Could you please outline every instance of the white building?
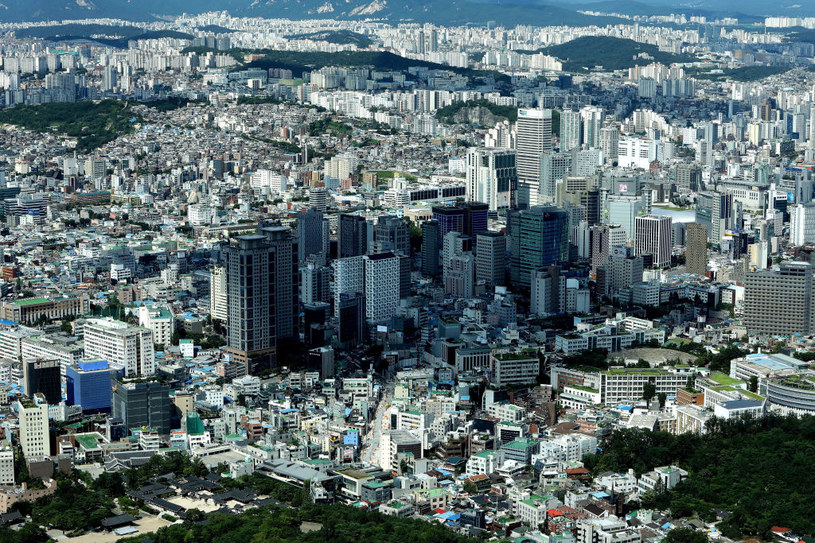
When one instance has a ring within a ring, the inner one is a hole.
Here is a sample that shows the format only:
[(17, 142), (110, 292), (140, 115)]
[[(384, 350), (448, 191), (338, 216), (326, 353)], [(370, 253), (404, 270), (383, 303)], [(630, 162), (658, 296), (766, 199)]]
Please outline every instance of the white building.
[(362, 257), (364, 264), (364, 289), (367, 320), (373, 322), (385, 321), (396, 315), (399, 306), (400, 294), (400, 266), (399, 257), (392, 252), (368, 255)]
[(85, 357), (96, 357), (123, 366), (125, 370), (125, 376), (146, 376), (155, 374), (155, 363), (152, 331), (146, 328), (132, 326), (109, 317), (102, 319), (90, 319), (85, 326), (84, 337)]
[(210, 283), (210, 311), (213, 320), (226, 321), (228, 313), (227, 296), (227, 287), (226, 270), (225, 266), (215, 266), (211, 272)]
[(152, 334), (153, 343), (156, 345), (170, 346), (175, 327), (175, 319), (173, 315), (167, 308), (157, 305), (146, 306), (146, 305), (139, 308), (139, 325), (150, 330)]
[(664, 267), (670, 265), (672, 250), (672, 219), (665, 216), (648, 215), (635, 218), (635, 255), (653, 254), (653, 267)]
[(4, 445), (0, 451), (0, 485), (15, 485), (14, 454), (13, 449), (8, 445)]
[(790, 211), (790, 244), (796, 246), (802, 246), (810, 243), (815, 242), (815, 204), (799, 204), (792, 207)]
[(36, 397), (32, 400), (22, 402), (18, 401), (16, 405), (19, 423), (20, 442), (23, 454), (26, 459), (38, 459), (51, 454), (49, 428), (48, 405), (44, 400)]

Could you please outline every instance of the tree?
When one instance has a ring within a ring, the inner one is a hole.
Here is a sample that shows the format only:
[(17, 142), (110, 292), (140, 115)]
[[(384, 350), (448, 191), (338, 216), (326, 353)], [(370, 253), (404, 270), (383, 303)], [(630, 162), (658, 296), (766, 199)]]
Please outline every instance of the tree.
[(757, 393), (758, 391), (758, 377), (754, 375), (752, 376), (751, 376), (749, 380), (748, 389), (750, 392)]
[(696, 390), (695, 385), (695, 375), (692, 375), (688, 377), (686, 382), (685, 389), (690, 392), (694, 392)]
[(667, 536), (663, 539), (663, 543), (708, 543), (708, 538), (704, 532), (697, 531), (691, 528), (673, 528), (668, 531)]
[(643, 399), (650, 403), (651, 399), (653, 399), (656, 394), (656, 387), (654, 383), (648, 383), (643, 384)]
[(660, 408), (664, 408), (667, 400), (667, 394), (663, 392), (664, 393), (659, 393), (657, 396), (659, 402)]
[(463, 487), (464, 491), (470, 494), (477, 494), (478, 492), (477, 486), (471, 481), (467, 480), (464, 483)]

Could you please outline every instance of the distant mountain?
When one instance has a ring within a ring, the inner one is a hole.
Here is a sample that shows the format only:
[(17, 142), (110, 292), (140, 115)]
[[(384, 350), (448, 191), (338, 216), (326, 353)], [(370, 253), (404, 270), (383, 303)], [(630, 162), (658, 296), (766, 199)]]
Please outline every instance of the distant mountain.
[(575, 10), (542, 3), (538, 1), (514, 0), (447, 0), (443, 1), (425, 0), (166, 0), (0, 0), (0, 21), (61, 20), (91, 17), (108, 17), (139, 21), (154, 20), (163, 16), (214, 11), (226, 11), (235, 16), (283, 17), (296, 20), (314, 18), (363, 19), (371, 18), (396, 22), (403, 21), (432, 22), (440, 24), (488, 24), (506, 25), (525, 24), (543, 25), (556, 24), (577, 25), (619, 23), (619, 19), (584, 15)]

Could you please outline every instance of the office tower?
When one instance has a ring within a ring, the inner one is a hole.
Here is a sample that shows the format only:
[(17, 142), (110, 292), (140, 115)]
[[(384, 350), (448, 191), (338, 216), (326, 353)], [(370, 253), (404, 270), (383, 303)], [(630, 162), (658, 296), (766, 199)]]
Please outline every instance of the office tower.
[(122, 366), (127, 377), (142, 376), (149, 376), (155, 373), (154, 345), (152, 338), (152, 332), (148, 329), (135, 326), (108, 317), (101, 319), (89, 319), (84, 326), (84, 349), (86, 358), (95, 358), (107, 360), (114, 364)]
[(707, 268), (707, 229), (704, 224), (688, 223), (686, 226), (686, 272), (703, 276), (705, 275)]
[(517, 154), (516, 162), (518, 182), (515, 200), (519, 208), (527, 208), (537, 204), (537, 198), (539, 191), (540, 155), (543, 151), (552, 151), (552, 111), (547, 109), (519, 109), (516, 127), (517, 138), (516, 142)]
[(170, 433), (171, 402), (169, 384), (156, 381), (136, 380), (132, 381), (120, 378), (114, 371), (110, 376), (110, 385), (112, 389), (112, 417), (121, 419), (126, 429), (154, 429), (159, 435), (166, 435)]
[(604, 217), (603, 222), (607, 223), (620, 224), (623, 229), (626, 233), (628, 239), (633, 239), (635, 231), (635, 218), (649, 212), (648, 206), (643, 198), (632, 196), (623, 196), (613, 195), (606, 198), (604, 209)]
[(393, 253), (381, 253), (379, 254), (367, 255), (362, 257), (364, 265), (364, 288), (366, 317), (368, 321), (376, 323), (385, 321), (396, 315), (399, 306), (400, 286), (400, 272), (399, 257)]
[[(259, 233), (265, 236), (267, 242), (273, 251), (274, 259), (274, 271), (275, 283), (274, 288), (275, 328), (277, 340), (293, 338), (298, 339), (299, 309), (299, 276), (298, 256), (292, 232), (289, 228), (275, 223), (266, 223), (259, 226)], [(322, 258), (313, 255), (309, 258), (318, 258), (322, 263)]]
[(407, 256), (408, 255), (397, 254), (399, 267), (399, 300), (410, 297), (411, 293), (411, 272), (412, 268), (411, 261), (411, 257)]
[(276, 277), (275, 252), (265, 236), (260, 233), (235, 237), (224, 247), (223, 251), (227, 273), (227, 284), (229, 315), (227, 322), (227, 350), (232, 356), (234, 361), (244, 366), (247, 373), (255, 373), (273, 366), (276, 361), (277, 334), (276, 329)]
[(580, 112), (568, 110), (563, 110), (560, 115), (560, 151), (567, 152), (575, 148), (579, 148), (581, 144), (581, 137), (582, 121)]
[[(612, 247), (608, 265), (605, 267), (606, 285), (608, 293), (615, 293), (621, 290), (630, 288), (634, 285), (643, 282), (644, 261), (642, 257), (634, 255), (634, 250), (630, 247), (621, 247)], [(598, 276), (599, 276), (601, 268), (598, 268)]]
[(227, 320), (228, 313), (227, 302), (227, 294), (226, 271), (225, 266), (217, 265), (213, 267), (210, 278), (210, 312), (212, 319), (224, 322)]
[(304, 262), (311, 256), (315, 256), (318, 262), (324, 262), (328, 254), (328, 223), (324, 219), (323, 213), (312, 209), (297, 213), (297, 236), (298, 262)]
[(599, 148), (579, 149), (576, 148), (571, 150), (571, 162), (569, 179), (574, 178), (588, 178), (594, 175), (603, 164), (602, 152)]
[(472, 253), (468, 252), (461, 254), (457, 254), (451, 257), (445, 270), (444, 281), (445, 293), (455, 298), (472, 298), (474, 293), (473, 286), (473, 280), (475, 263)]
[(468, 153), (466, 159), (466, 200), (472, 202), (486, 202), (490, 211), (509, 208), (511, 204), (511, 189), (517, 184), (516, 152), (512, 150), (480, 149), (471, 149)]
[(325, 187), (314, 187), (309, 190), (309, 208), (318, 212), (323, 213), (327, 210), (327, 191)]
[(612, 163), (616, 162), (618, 159), (619, 145), (619, 137), (620, 133), (618, 127), (606, 127), (600, 129), (599, 136), (599, 145), (607, 162)]
[(815, 149), (815, 106), (810, 106), (809, 125), (809, 136), (808, 141), (810, 149)]
[(454, 205), (450, 206), (435, 206), (432, 208), (433, 214), (433, 219), (438, 222), (439, 236), (439, 245), (441, 245), (444, 237), (448, 232), (455, 231), (468, 236), (473, 237), (480, 232), (487, 231), (488, 217), (488, 208), (487, 204), (478, 202), (458, 202)]
[(330, 299), (329, 282), (330, 278), (330, 269), (324, 266), (320, 266), (313, 262), (308, 262), (305, 267), (300, 270), (301, 282), (301, 300), (303, 304), (313, 304), (319, 302), (328, 302)]
[(410, 256), (410, 233), (408, 224), (400, 218), (395, 216), (380, 216), (374, 228), (374, 243), (373, 252), (393, 252), (401, 255)]
[(422, 223), (422, 271), (423, 275), (433, 277), (437, 276), (439, 271), (440, 235), (439, 223), (435, 220), (429, 220)]
[(582, 126), (582, 143), (590, 149), (600, 148), (600, 132), (603, 122), (603, 110), (595, 106), (585, 106), (580, 111)]
[(303, 303), (303, 324), (304, 340), (307, 345), (311, 347), (325, 345), (329, 340), (330, 331), (326, 326), (331, 314), (331, 304), (327, 302), (317, 302), (313, 303)]
[(62, 398), (61, 385), (61, 374), (62, 363), (58, 360), (28, 360), (23, 362), (24, 392), (29, 398), (33, 398), (35, 394), (42, 394), (47, 402), (52, 405), (59, 404)]
[(593, 188), (595, 189), (589, 189), (580, 193), (580, 205), (584, 207), (586, 211), (586, 220), (588, 224), (593, 225), (600, 224), (602, 217), (602, 196), (599, 189)]
[(24, 456), (26, 460), (40, 459), (51, 455), (48, 409), (48, 404), (42, 395), (36, 395), (31, 399), (16, 402), (16, 408), (18, 417), (20, 445)]
[(528, 289), (530, 287), (531, 275), (533, 271), (568, 259), (569, 245), (569, 220), (567, 212), (557, 207), (545, 206), (536, 206), (526, 210), (517, 210), (509, 212), (507, 226), (511, 242), (510, 279), (514, 286)]
[(695, 214), (695, 222), (699, 224), (703, 224), (707, 227), (709, 240), (716, 247), (720, 246), (722, 240), (727, 231), (735, 226), (735, 215), (733, 206), (734, 204), (732, 194), (722, 194), (714, 192), (702, 192), (697, 194)]
[(338, 237), (337, 257), (341, 258), (357, 256), (362, 256), (367, 252), (368, 238), (368, 222), (364, 217), (356, 215), (340, 214), (338, 228), (337, 227)]
[(793, 206), (790, 210), (790, 244), (794, 246), (802, 246), (815, 242), (815, 204), (808, 203), (806, 204), (800, 204)]
[(539, 194), (538, 203), (554, 204), (557, 199), (557, 186), (558, 182), (566, 177), (570, 161), (570, 155), (550, 152), (544, 152), (540, 156)]
[(339, 340), (341, 345), (346, 346), (353, 346), (358, 344), (364, 340), (365, 336), (365, 298), (363, 293), (342, 293), (339, 298), (339, 302), (336, 307), (336, 311), (338, 316), (339, 332)]
[(635, 223), (635, 254), (640, 255), (648, 254), (653, 255), (653, 266), (660, 268), (671, 265), (672, 245), (672, 221), (670, 217), (650, 215), (641, 217), (637, 217)]
[(607, 264), (613, 247), (624, 246), (627, 240), (627, 236), (621, 225), (613, 224), (596, 225), (589, 228), (589, 238), (591, 261), (591, 268), (593, 275), (599, 266), (603, 266)]
[(770, 269), (748, 272), (745, 278), (744, 317), (748, 335), (776, 335), (791, 336), (797, 334), (807, 336), (813, 333), (813, 317), (812, 306), (813, 293), (812, 265), (804, 262), (787, 262), (781, 264), (778, 271)]
[(530, 309), (530, 313), (540, 316), (545, 316), (560, 311), (561, 283), (563, 278), (560, 274), (560, 268), (557, 266), (550, 266), (545, 269), (535, 270), (532, 274), (531, 282)]
[(505, 284), (506, 256), (506, 237), (500, 232), (489, 231), (476, 234), (476, 281), (484, 281), (487, 286), (491, 288)]
[(678, 164), (675, 170), (675, 183), (678, 188), (686, 189), (693, 192), (697, 192), (702, 187), (702, 170), (697, 164), (689, 163)]
[(115, 66), (109, 65), (104, 67), (103, 72), (102, 91), (109, 92), (113, 92), (117, 85), (117, 78), (118, 74)]
[(112, 404), (111, 386), (111, 375), (117, 372), (122, 375), (122, 368), (111, 365), (108, 361), (80, 361), (66, 368), (66, 405), (81, 405), (83, 414), (110, 413)]
[(333, 262), (334, 274), (334, 302), (335, 316), (339, 317), (339, 304), (342, 295), (364, 294), (364, 271), (365, 267), (363, 257), (364, 256), (341, 258)]
[(336, 373), (335, 368), (335, 362), (334, 351), (332, 347), (323, 346), (309, 350), (310, 366), (320, 368), (320, 379), (333, 379)]

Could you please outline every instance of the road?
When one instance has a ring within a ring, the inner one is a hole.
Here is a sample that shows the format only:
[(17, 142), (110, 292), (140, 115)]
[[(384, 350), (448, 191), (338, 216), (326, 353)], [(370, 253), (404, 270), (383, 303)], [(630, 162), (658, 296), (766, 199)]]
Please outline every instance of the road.
[(389, 422), (388, 419), (389, 407), (393, 394), (393, 384), (389, 382), (385, 383), (382, 399), (379, 402), (375, 414), (371, 431), (366, 434), (364, 438), (364, 447), (361, 456), (361, 461), (365, 464), (379, 464), (379, 449), (383, 430), (387, 430)]

